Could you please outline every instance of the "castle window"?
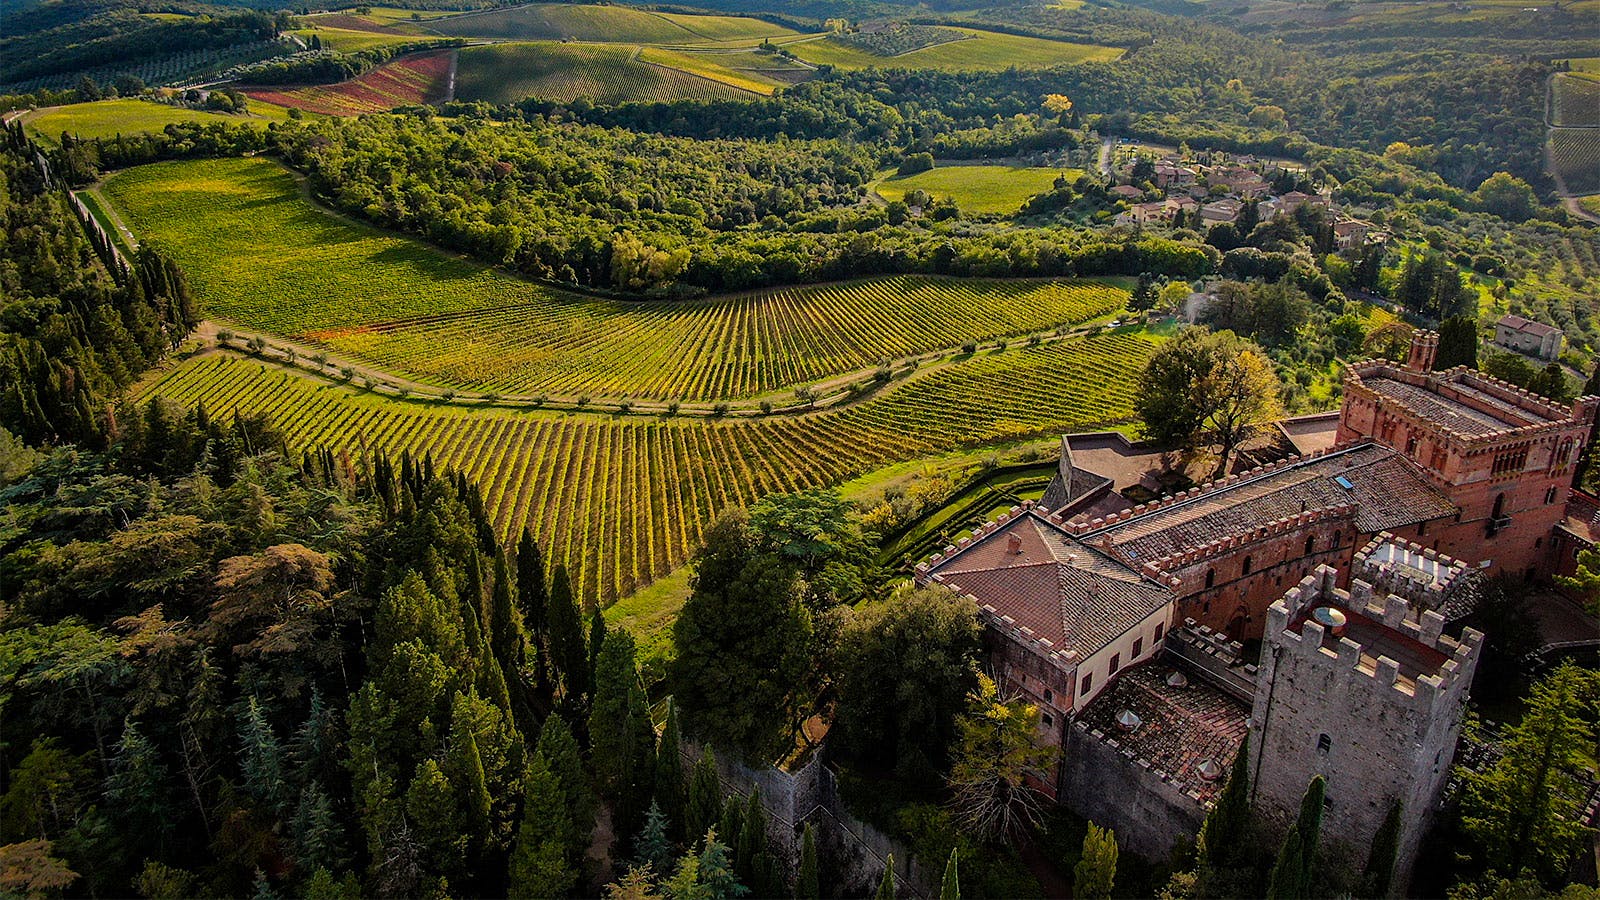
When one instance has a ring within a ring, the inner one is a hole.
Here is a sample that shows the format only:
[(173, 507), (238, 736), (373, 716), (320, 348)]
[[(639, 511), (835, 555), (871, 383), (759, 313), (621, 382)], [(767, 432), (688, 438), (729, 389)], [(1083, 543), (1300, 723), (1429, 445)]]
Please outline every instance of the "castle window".
[(1426, 534), (1427, 521), (1418, 522), (1417, 531), (1418, 536), (1422, 536)]
[(1324, 733), (1319, 735), (1317, 742), (1317, 751), (1319, 755), (1326, 756), (1331, 750), (1332, 743), (1331, 738), (1328, 734)]
[(1207, 570), (1205, 581), (1205, 587), (1208, 589), (1214, 587), (1216, 574), (1215, 569), (1212, 568)]
[(1333, 537), (1333, 547), (1336, 548), (1340, 546), (1342, 539), (1342, 533), (1338, 531), (1335, 531)]
[(1164, 623), (1158, 622), (1155, 627), (1153, 641), (1158, 643), (1162, 640), (1164, 629)]
[(1414, 456), (1417, 448), (1417, 439), (1413, 436), (1407, 438), (1405, 453), (1409, 456)]
[(1552, 486), (1547, 489), (1544, 501), (1546, 505), (1552, 504), (1555, 501), (1557, 490), (1556, 486)]
[(1053, 702), (1053, 692), (1048, 688), (1044, 690), (1043, 696), (1046, 702)]
[(1120, 654), (1113, 654), (1110, 659), (1108, 674), (1114, 674), (1119, 670), (1121, 665)]
[(1501, 493), (1496, 496), (1487, 530), (1488, 535), (1492, 536), (1509, 523), (1504, 515), (1505, 493)]
[(1315, 536), (1313, 535), (1306, 538), (1304, 550), (1304, 555), (1308, 556), (1313, 554), (1315, 550)]
[(1135, 659), (1142, 655), (1143, 649), (1143, 637), (1134, 639), (1132, 647), (1131, 657)]
[(1252, 572), (1253, 564), (1252, 556), (1246, 556), (1243, 561), (1242, 574), (1248, 575)]
[(1083, 676), (1081, 683), (1080, 695), (1087, 696), (1091, 691), (1093, 682), (1092, 678), (1092, 674), (1087, 674)]
[(1042, 723), (1045, 727), (1049, 727), (1053, 725), (1053, 717), (1048, 713), (1042, 715)]

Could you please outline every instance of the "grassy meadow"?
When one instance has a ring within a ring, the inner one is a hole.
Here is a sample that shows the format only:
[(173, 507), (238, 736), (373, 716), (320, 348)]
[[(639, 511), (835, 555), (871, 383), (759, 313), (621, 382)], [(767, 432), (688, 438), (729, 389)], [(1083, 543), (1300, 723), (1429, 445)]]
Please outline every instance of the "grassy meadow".
[(1005, 214), (1017, 212), (1028, 198), (1051, 189), (1057, 177), (1063, 175), (1074, 181), (1083, 174), (1081, 170), (999, 165), (948, 165), (907, 176), (891, 175), (876, 184), (875, 191), (886, 200), (901, 200), (909, 192), (920, 189), (935, 197), (947, 197), (954, 200), (962, 211), (979, 214)]
[(168, 124), (195, 122), (205, 124), (265, 123), (287, 120), (288, 109), (268, 103), (251, 102), (249, 116), (178, 107), (143, 99), (124, 98), (44, 108), (25, 114), (22, 119), (27, 129), (39, 139), (53, 146), (65, 131), (83, 138), (104, 138), (162, 131)]

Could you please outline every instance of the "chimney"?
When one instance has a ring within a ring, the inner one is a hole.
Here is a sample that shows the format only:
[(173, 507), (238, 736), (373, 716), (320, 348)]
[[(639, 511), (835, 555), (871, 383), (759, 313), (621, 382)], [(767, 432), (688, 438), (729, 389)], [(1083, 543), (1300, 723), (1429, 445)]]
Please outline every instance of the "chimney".
[(1022, 540), (1020, 536), (1015, 533), (1008, 534), (1008, 552), (1014, 555), (1019, 555), (1023, 552), (1022, 547)]
[(1425, 374), (1433, 370), (1438, 348), (1439, 334), (1433, 331), (1418, 329), (1413, 332), (1406, 367), (1413, 371)]

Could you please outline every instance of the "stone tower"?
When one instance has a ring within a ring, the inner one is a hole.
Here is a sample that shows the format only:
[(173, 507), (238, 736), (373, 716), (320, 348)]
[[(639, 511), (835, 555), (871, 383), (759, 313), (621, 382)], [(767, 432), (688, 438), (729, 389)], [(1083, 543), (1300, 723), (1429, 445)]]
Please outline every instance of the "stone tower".
[(1406, 368), (1416, 372), (1425, 373), (1433, 371), (1439, 345), (1439, 334), (1433, 331), (1418, 329), (1413, 334), (1410, 343)]
[[(1282, 829), (1292, 822), (1311, 778), (1321, 774), (1328, 784), (1323, 832), (1326, 841), (1341, 840), (1356, 866), (1365, 862), (1374, 838), (1393, 804), (1400, 803), (1402, 823), (1394, 884), (1399, 891), (1407, 884), (1420, 840), (1433, 818), (1454, 754), (1483, 635), (1468, 628), (1459, 642), (1441, 634), (1445, 619), (1430, 609), (1436, 598), (1375, 595), (1369, 583), (1353, 577), (1349, 591), (1338, 589), (1336, 571), (1321, 565), (1270, 608), (1250, 726), (1252, 800), (1263, 819)], [(1413, 603), (1425, 613), (1412, 615)]]

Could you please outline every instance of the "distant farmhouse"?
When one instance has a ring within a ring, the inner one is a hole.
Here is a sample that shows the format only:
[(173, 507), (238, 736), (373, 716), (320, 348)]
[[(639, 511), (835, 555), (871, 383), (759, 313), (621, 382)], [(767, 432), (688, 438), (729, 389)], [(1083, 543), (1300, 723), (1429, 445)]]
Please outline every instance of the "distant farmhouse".
[[(1066, 440), (1058, 473), (1040, 503), (1021, 506), (916, 567), (919, 582), (942, 584), (976, 601), (984, 621), (988, 666), (1003, 688), (1039, 705), (1043, 741), (1064, 748), (1059, 765), (1037, 785), (1050, 797), (1111, 828), (1129, 849), (1159, 859), (1197, 830), (1246, 734), (1254, 804), (1269, 820), (1288, 823), (1314, 774), (1328, 779), (1329, 820), (1362, 860), (1393, 805), (1403, 810), (1398, 876), (1404, 885), (1452, 762), (1482, 636), (1469, 628), (1453, 641), (1443, 627), (1466, 611), (1474, 571), (1533, 580), (1573, 569), (1576, 553), (1600, 535), (1600, 501), (1570, 492), (1572, 473), (1600, 399), (1585, 396), (1568, 409), (1466, 368), (1432, 372), (1438, 335), (1418, 331), (1405, 365), (1373, 360), (1350, 366), (1333, 446), (1147, 503), (1132, 505), (1115, 492), (1110, 478), (1077, 466)], [(1260, 666), (1243, 662), (1244, 641), (1261, 641)]]
[(1547, 361), (1552, 361), (1558, 358), (1561, 352), (1564, 335), (1561, 329), (1516, 315), (1504, 315), (1495, 324), (1495, 343), (1502, 347)]

